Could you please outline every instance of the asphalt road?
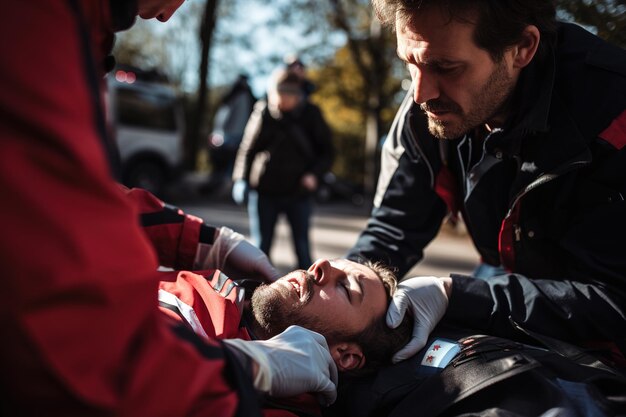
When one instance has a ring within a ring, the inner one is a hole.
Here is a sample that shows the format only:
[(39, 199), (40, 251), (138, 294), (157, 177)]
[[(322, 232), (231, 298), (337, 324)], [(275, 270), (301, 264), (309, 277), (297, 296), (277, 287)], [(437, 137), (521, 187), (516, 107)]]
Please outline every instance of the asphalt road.
[[(345, 203), (317, 204), (312, 221), (311, 241), (313, 259), (342, 257), (355, 242), (359, 233), (365, 227), (369, 209)], [(478, 262), (479, 258), (464, 230), (456, 230), (449, 227), (444, 227), (438, 237), (426, 248), (424, 259), (407, 276), (421, 275), (447, 276), (451, 273), (470, 273)], [(217, 198), (209, 196), (180, 198), (170, 201), (186, 212), (198, 216), (210, 224), (227, 226), (247, 236), (249, 232), (247, 214), (244, 208), (231, 203), (228, 198)], [(297, 261), (291, 244), (289, 227), (285, 220), (281, 219), (278, 224), (274, 244), (271, 251), (270, 257), (275, 266), (284, 273), (292, 270)]]

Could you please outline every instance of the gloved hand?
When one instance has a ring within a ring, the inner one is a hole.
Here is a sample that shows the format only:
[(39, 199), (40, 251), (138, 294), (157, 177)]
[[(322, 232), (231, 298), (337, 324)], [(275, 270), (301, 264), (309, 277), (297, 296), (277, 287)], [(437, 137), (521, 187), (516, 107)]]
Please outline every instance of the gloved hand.
[(219, 233), (210, 249), (208, 254), (199, 262), (198, 253), (196, 259), (196, 266), (200, 269), (214, 268), (219, 269), (228, 276), (234, 279), (252, 278), (257, 279), (261, 279), (272, 282), (280, 276), (279, 272), (273, 267), (268, 258), (263, 252), (245, 239), (244, 236), (226, 227), (221, 227)]
[(318, 393), (318, 401), (324, 405), (331, 405), (336, 399), (336, 387), (338, 379), (337, 368), (330, 354), (326, 340), (322, 335), (298, 326), (290, 326), (283, 332), (268, 340), (258, 341), (247, 341), (239, 339), (232, 339), (224, 340), (225, 344), (234, 348), (245, 354), (258, 364), (258, 370), (254, 379), (254, 385), (257, 390), (268, 393), (275, 397), (288, 397), (308, 392), (313, 393)]
[(444, 315), (448, 305), (448, 298), (442, 279), (430, 276), (421, 276), (408, 279), (399, 283), (387, 313), (386, 320), (388, 327), (395, 328), (400, 325), (408, 307), (410, 307), (414, 318), (413, 334), (409, 343), (393, 356), (392, 361), (396, 363), (414, 355), (425, 345), (431, 332)]
[(239, 205), (243, 205), (246, 201), (249, 187), (247, 181), (242, 179), (240, 179), (235, 181), (233, 185), (232, 192), (232, 197), (235, 203)]

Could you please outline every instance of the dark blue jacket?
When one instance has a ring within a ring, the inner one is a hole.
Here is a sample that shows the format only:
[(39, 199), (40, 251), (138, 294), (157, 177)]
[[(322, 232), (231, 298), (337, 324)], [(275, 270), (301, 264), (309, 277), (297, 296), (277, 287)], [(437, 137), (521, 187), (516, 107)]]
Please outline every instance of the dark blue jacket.
[[(453, 288), (446, 318), (460, 325), (503, 336), (516, 336), (509, 317), (525, 328), (564, 339), (577, 341), (608, 340), (624, 345), (626, 331), (626, 53), (573, 24), (561, 24), (555, 44), (543, 59), (536, 58), (522, 73), (513, 97), (515, 111), (503, 128), (493, 132), (484, 140), (484, 147), (472, 150), (467, 137), (442, 141), (429, 134), (424, 113), (412, 101), (410, 91), (397, 115), (383, 150), (381, 176), (370, 221), (349, 254), (350, 259), (369, 258), (397, 267), (402, 276), (422, 258), (423, 249), (436, 235), (447, 212), (460, 213), (484, 262), (503, 266), (509, 273), (486, 281), (453, 275)], [(470, 156), (477, 162), (468, 168), (466, 162)]]

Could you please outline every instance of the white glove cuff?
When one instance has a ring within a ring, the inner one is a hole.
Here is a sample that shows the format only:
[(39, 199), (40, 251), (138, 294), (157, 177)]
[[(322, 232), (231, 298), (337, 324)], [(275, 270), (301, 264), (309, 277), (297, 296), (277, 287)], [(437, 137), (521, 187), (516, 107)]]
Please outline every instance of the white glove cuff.
[(235, 348), (249, 357), (259, 366), (253, 382), (254, 387), (259, 391), (267, 393), (271, 390), (272, 375), (269, 362), (265, 352), (254, 344), (252, 341), (245, 341), (241, 339), (227, 339), (222, 342)]
[(245, 240), (244, 236), (227, 227), (221, 227), (218, 236), (211, 247), (206, 259), (206, 265), (213, 268), (222, 270), (230, 253), (243, 241)]
[(445, 302), (446, 309), (449, 303), (449, 299), (447, 293), (444, 283), (444, 280), (440, 278), (434, 277), (436, 278), (435, 281), (437, 285), (437, 289), (438, 287), (441, 291), (443, 295)]

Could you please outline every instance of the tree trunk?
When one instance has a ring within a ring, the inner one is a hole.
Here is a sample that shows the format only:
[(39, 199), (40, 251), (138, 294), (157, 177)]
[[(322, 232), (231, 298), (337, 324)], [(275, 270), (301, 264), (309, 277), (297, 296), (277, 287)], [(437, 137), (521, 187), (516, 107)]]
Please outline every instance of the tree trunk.
[(198, 151), (204, 135), (203, 129), (207, 106), (208, 86), (207, 81), (209, 73), (209, 64), (211, 44), (216, 22), (216, 18), (217, 8), (219, 0), (207, 0), (199, 33), (201, 46), (201, 60), (199, 68), (199, 84), (196, 104), (190, 127), (186, 136), (187, 142), (185, 148), (185, 167), (191, 170), (195, 170)]
[(370, 35), (368, 39), (359, 39), (351, 30), (346, 13), (342, 6), (340, 0), (330, 0), (334, 13), (333, 19), (336, 27), (343, 31), (347, 36), (348, 48), (356, 66), (363, 80), (364, 95), (367, 100), (362, 110), (365, 122), (364, 167), (363, 185), (367, 197), (371, 197), (374, 192), (377, 180), (377, 149), (380, 133), (380, 121), (382, 86), (384, 79), (387, 75), (380, 54), (382, 43), (382, 29), (379, 21), (373, 17), (369, 29)]
[[(377, 167), (377, 150), (380, 134), (380, 108), (382, 80), (380, 78), (381, 74), (377, 71), (376, 60), (372, 59), (372, 68), (369, 74), (368, 101), (366, 120), (365, 151), (365, 167), (364, 190), (367, 197), (372, 197), (374, 193), (378, 176)], [(381, 27), (379, 21), (374, 18), (370, 25), (370, 39), (371, 45), (380, 45), (381, 33)], [(375, 58), (373, 51), (372, 52), (372, 58)]]

